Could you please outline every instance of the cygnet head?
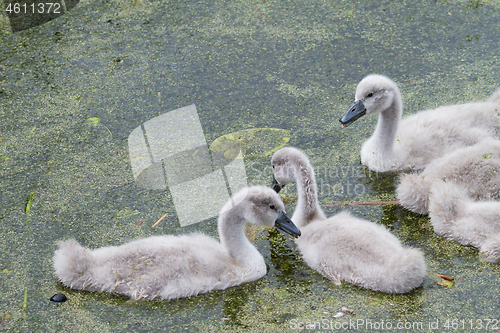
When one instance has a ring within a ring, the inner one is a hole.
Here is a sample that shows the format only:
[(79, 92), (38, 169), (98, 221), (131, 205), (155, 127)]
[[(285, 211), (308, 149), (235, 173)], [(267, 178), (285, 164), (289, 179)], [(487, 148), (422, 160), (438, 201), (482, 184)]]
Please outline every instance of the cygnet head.
[(306, 155), (296, 148), (290, 147), (285, 147), (274, 153), (271, 160), (271, 164), (273, 169), (273, 189), (278, 192), (287, 184), (291, 182), (295, 182), (299, 175), (301, 165), (311, 164), (310, 163)]
[(370, 114), (384, 112), (392, 106), (395, 100), (400, 99), (400, 93), (398, 87), (392, 80), (385, 76), (376, 74), (372, 74), (364, 78), (357, 86), (355, 97), (355, 102), (343, 116), (339, 120), (345, 128), (355, 121), (366, 114)]
[(285, 208), (280, 196), (276, 192), (269, 188), (262, 186), (254, 186), (245, 188), (236, 193), (223, 207), (220, 212), (220, 215), (226, 214), (237, 214), (241, 219), (253, 224), (271, 227), (276, 227), (288, 233), (293, 236), (300, 236), (300, 231), (286, 215)]

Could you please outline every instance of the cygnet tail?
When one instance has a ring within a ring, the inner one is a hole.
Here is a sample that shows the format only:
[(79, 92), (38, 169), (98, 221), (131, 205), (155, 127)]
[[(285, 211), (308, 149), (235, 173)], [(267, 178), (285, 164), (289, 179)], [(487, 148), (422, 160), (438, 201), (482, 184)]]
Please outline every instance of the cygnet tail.
[(493, 263), (500, 263), (500, 236), (497, 236), (492, 239), (487, 240), (481, 247), (480, 250), (480, 254), (483, 259), (489, 261)]
[(500, 88), (498, 89), (493, 93), (489, 99), (489, 101), (493, 103), (500, 104)]
[(395, 256), (391, 262), (388, 269), (386, 279), (386, 286), (380, 289), (380, 291), (391, 293), (406, 293), (420, 286), (421, 285), (426, 274), (426, 266), (423, 253), (419, 250), (414, 248), (405, 248), (404, 251)]
[(428, 206), (429, 202), (428, 198), (429, 192), (429, 187), (428, 183), (423, 176), (419, 173), (412, 173), (410, 174), (405, 174), (401, 175), (401, 182), (397, 189), (397, 196), (402, 206), (409, 210), (419, 214), (428, 214)]
[(429, 197), (429, 215), (435, 231), (440, 236), (449, 238), (453, 234), (453, 230), (456, 228), (455, 223), (456, 220), (466, 215), (466, 211), (469, 204), (469, 200), (465, 189), (450, 182), (451, 183), (437, 183), (432, 187), (430, 196)]
[(61, 282), (68, 287), (76, 289), (83, 289), (90, 284), (91, 278), (90, 268), (92, 267), (93, 259), (91, 251), (82, 247), (75, 239), (70, 239), (66, 241), (57, 241), (56, 244), (60, 247), (55, 252), (53, 265), (56, 274)]

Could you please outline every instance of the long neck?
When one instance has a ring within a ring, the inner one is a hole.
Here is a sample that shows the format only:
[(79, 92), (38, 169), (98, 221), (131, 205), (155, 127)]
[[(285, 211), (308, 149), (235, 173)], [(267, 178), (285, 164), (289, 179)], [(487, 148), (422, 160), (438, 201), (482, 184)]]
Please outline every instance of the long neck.
[(261, 255), (258, 251), (249, 241), (245, 234), (244, 228), (246, 221), (238, 212), (236, 207), (225, 212), (219, 216), (218, 227), (219, 235), (221, 243), (226, 249), (231, 257), (239, 264), (246, 267), (258, 267), (262, 270), (262, 264), (265, 267), (264, 261)]
[(377, 151), (383, 156), (381, 157), (389, 158), (392, 156), (393, 152), (394, 143), (396, 139), (396, 135), (402, 115), (402, 101), (399, 93), (397, 93), (393, 100), (392, 104), (385, 110), (380, 113), (377, 125), (373, 135)]
[(303, 163), (300, 161), (297, 166), (296, 174), (296, 178), (298, 197), (297, 205), (291, 220), (300, 228), (308, 225), (311, 221), (319, 219), (326, 219), (326, 218), (318, 202), (317, 195), (317, 188), (313, 168), (307, 163)]

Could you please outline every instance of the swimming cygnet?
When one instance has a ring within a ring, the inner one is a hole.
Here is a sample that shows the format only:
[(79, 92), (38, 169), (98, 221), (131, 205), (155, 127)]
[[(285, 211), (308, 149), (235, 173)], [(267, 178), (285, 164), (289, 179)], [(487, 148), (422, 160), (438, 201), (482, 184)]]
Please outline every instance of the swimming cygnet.
[(390, 79), (381, 75), (369, 75), (358, 84), (355, 96), (355, 102), (340, 120), (344, 127), (350, 124), (365, 114), (379, 113), (378, 123), (373, 134), (363, 145), (361, 151), (361, 162), (371, 170), (383, 172), (391, 170), (422, 169), (433, 160), (457, 149), (473, 145), (488, 137), (500, 137), (500, 88), (485, 102), (462, 104), (447, 106), (432, 110), (422, 111), (407, 117), (401, 121), (402, 113), (402, 101), (400, 92), (396, 84)]
[(341, 280), (365, 288), (386, 293), (406, 293), (421, 285), (426, 272), (426, 267), (423, 255), (418, 249), (403, 247), (398, 239), (387, 230), (384, 226), (354, 217), (349, 212), (342, 212), (327, 219), (318, 203), (316, 182), (313, 169), (306, 155), (297, 149), (288, 147), (279, 150), (274, 154), (271, 161), (275, 178), (273, 187), (277, 192), (287, 183), (296, 182), (298, 195), (297, 205), (292, 219), (301, 230), (302, 236), (295, 240), (305, 262), (312, 268), (335, 283), (340, 284)]
[(266, 267), (263, 257), (249, 241), (245, 235), (244, 227), (246, 222), (270, 227), (275, 226), (290, 234), (298, 236), (300, 232), (286, 215), (280, 196), (271, 189), (260, 185), (243, 189), (233, 196), (221, 209), (218, 221), (218, 229), (221, 242), (200, 233), (178, 236), (155, 236), (130, 242), (119, 246), (113, 246), (90, 250), (80, 246), (75, 239), (57, 242), (59, 249), (55, 251), (54, 266), (56, 274), (62, 283), (70, 288), (91, 291), (101, 291), (127, 295), (136, 300), (153, 299), (157, 297), (164, 299), (176, 299), (222, 289), (260, 279), (266, 274)]
[(484, 259), (494, 263), (500, 262), (500, 201), (477, 201), (471, 200), (464, 185), (458, 185), (452, 182), (440, 182), (433, 185), (430, 196), (429, 215), (436, 234), (464, 245), (469, 245), (479, 249), (481, 255)]
[(401, 182), (397, 189), (397, 195), (401, 205), (414, 212), (421, 214), (428, 214), (430, 188), (435, 184), (452, 181), (456, 184), (462, 186), (471, 200), (500, 200), (500, 140), (489, 138), (473, 146), (460, 149), (453, 152), (431, 162), (422, 172), (406, 174), (401, 175)]

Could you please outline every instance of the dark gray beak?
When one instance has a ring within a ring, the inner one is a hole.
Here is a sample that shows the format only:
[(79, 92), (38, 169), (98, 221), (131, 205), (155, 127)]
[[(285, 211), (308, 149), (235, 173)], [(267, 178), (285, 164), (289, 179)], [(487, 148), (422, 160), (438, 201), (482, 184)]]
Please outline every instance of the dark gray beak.
[(358, 99), (349, 109), (339, 120), (343, 127), (347, 127), (348, 126), (359, 118), (366, 114), (366, 109), (362, 101)]
[(279, 217), (275, 222), (275, 226), (278, 228), (295, 237), (299, 237), (301, 234), (300, 230), (296, 227), (289, 217), (284, 213), (282, 213)]
[(272, 189), (277, 193), (281, 192), (280, 191), (284, 186), (284, 185), (282, 186), (278, 183), (273, 174), (273, 178)]

